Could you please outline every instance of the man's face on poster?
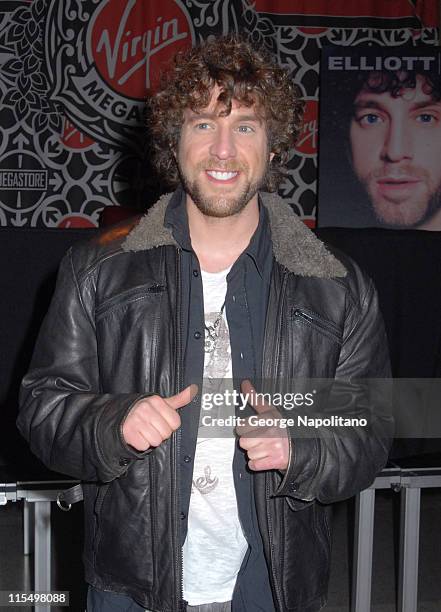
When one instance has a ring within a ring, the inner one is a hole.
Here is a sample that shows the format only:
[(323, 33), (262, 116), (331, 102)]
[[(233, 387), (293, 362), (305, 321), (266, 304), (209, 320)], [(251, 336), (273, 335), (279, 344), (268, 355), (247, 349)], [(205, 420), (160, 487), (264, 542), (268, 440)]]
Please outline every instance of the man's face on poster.
[(391, 227), (403, 228), (418, 227), (426, 229), (441, 229), (441, 102), (434, 100), (423, 77), (417, 75), (416, 88), (403, 88), (395, 98), (389, 92), (373, 93), (366, 88), (361, 89), (354, 101), (354, 111), (350, 127), (350, 141), (353, 169), (368, 193), (375, 215), (380, 222)]

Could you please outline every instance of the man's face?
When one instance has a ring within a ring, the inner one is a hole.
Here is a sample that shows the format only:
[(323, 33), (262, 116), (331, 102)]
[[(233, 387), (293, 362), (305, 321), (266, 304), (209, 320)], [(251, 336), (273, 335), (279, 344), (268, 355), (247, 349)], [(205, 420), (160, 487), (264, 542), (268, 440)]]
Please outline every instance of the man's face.
[(220, 89), (215, 86), (209, 105), (197, 113), (186, 108), (177, 153), (177, 161), (183, 185), (188, 195), (202, 213), (211, 217), (227, 217), (238, 213), (254, 198), (264, 179), (271, 158), (264, 121), (259, 118), (254, 107), (241, 106), (233, 100), (231, 113), (227, 116), (218, 116), (224, 108), (216, 102)]
[(369, 194), (376, 217), (384, 224), (394, 227), (410, 227), (426, 224), (441, 205), (441, 102), (435, 102), (429, 94), (424, 92), (425, 80), (418, 75), (415, 89), (405, 87), (395, 99), (387, 92), (378, 94), (362, 89), (354, 100), (354, 114), (350, 128), (350, 139), (353, 169)]

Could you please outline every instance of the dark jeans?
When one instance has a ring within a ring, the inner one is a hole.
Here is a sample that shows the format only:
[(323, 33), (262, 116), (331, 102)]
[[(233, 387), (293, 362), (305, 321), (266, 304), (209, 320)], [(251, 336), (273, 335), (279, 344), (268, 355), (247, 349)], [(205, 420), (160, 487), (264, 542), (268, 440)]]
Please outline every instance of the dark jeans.
[[(132, 599), (126, 595), (109, 592), (100, 591), (90, 586), (89, 587), (87, 597), (87, 612), (145, 612), (144, 608), (140, 606)], [(196, 606), (187, 606), (187, 612), (231, 612), (231, 602), (223, 602), (221, 603), (215, 603)]]

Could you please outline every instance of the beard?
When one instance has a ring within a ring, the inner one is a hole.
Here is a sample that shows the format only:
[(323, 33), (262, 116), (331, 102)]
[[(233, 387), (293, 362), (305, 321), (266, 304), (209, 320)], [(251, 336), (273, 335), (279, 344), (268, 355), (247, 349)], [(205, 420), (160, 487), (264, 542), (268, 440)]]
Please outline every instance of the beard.
[[(383, 169), (374, 171), (367, 176), (360, 180), (369, 200), (370, 205), (378, 222), (387, 227), (392, 228), (401, 229), (417, 227), (422, 224), (428, 222), (433, 215), (441, 208), (441, 184), (434, 188), (430, 188), (430, 177), (428, 172), (422, 168), (414, 168), (412, 169), (406, 169), (401, 173), (421, 179), (426, 184), (427, 188), (425, 193), (405, 198), (401, 201), (391, 198), (382, 197), (375, 192), (375, 184), (377, 179), (383, 175)], [(399, 172), (395, 177), (399, 179)]]
[(431, 195), (428, 200), (420, 201), (422, 200), (405, 202), (398, 205), (383, 201), (374, 201), (371, 194), (369, 193), (374, 214), (378, 222), (389, 228), (402, 229), (416, 228), (430, 221), (431, 217), (440, 209), (441, 205), (441, 187), (436, 193)]
[[(258, 191), (266, 182), (270, 167), (269, 159), (261, 176), (256, 178), (253, 182), (246, 180), (243, 186), (239, 192), (235, 194), (228, 194), (228, 186), (222, 193), (222, 188), (219, 186), (219, 193), (215, 195), (209, 196), (203, 192), (203, 188), (197, 178), (191, 179), (184, 171), (182, 167), (178, 164), (180, 178), (184, 189), (201, 213), (210, 217), (223, 218), (236, 215), (242, 211)], [(197, 164), (195, 175), (197, 176), (206, 170), (215, 169), (229, 172), (238, 171), (247, 177), (248, 165), (244, 163), (231, 162), (220, 166), (219, 162), (209, 160)]]

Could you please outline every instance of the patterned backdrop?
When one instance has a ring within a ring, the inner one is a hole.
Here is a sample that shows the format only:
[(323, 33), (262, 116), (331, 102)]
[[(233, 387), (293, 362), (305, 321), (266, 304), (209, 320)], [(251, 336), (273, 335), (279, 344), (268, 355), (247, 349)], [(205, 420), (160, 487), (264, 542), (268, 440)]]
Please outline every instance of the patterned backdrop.
[(127, 205), (144, 209), (160, 192), (157, 179), (149, 167), (149, 149), (143, 126), (143, 101), (155, 87), (161, 74), (175, 52), (217, 33), (240, 32), (271, 49), (280, 63), (292, 73), (307, 102), (304, 126), (289, 163), (289, 173), (280, 188), (280, 193), (309, 225), (314, 225), (316, 205), (318, 114), (318, 70), (320, 50), (324, 45), (356, 45), (369, 42), (374, 45), (438, 45), (439, 8), (437, 0), (395, 0), (391, 3), (380, 0), (214, 0), (59, 0), (3, 1), (0, 6), (0, 225), (43, 227), (88, 227), (97, 225), (100, 211), (107, 205)]

